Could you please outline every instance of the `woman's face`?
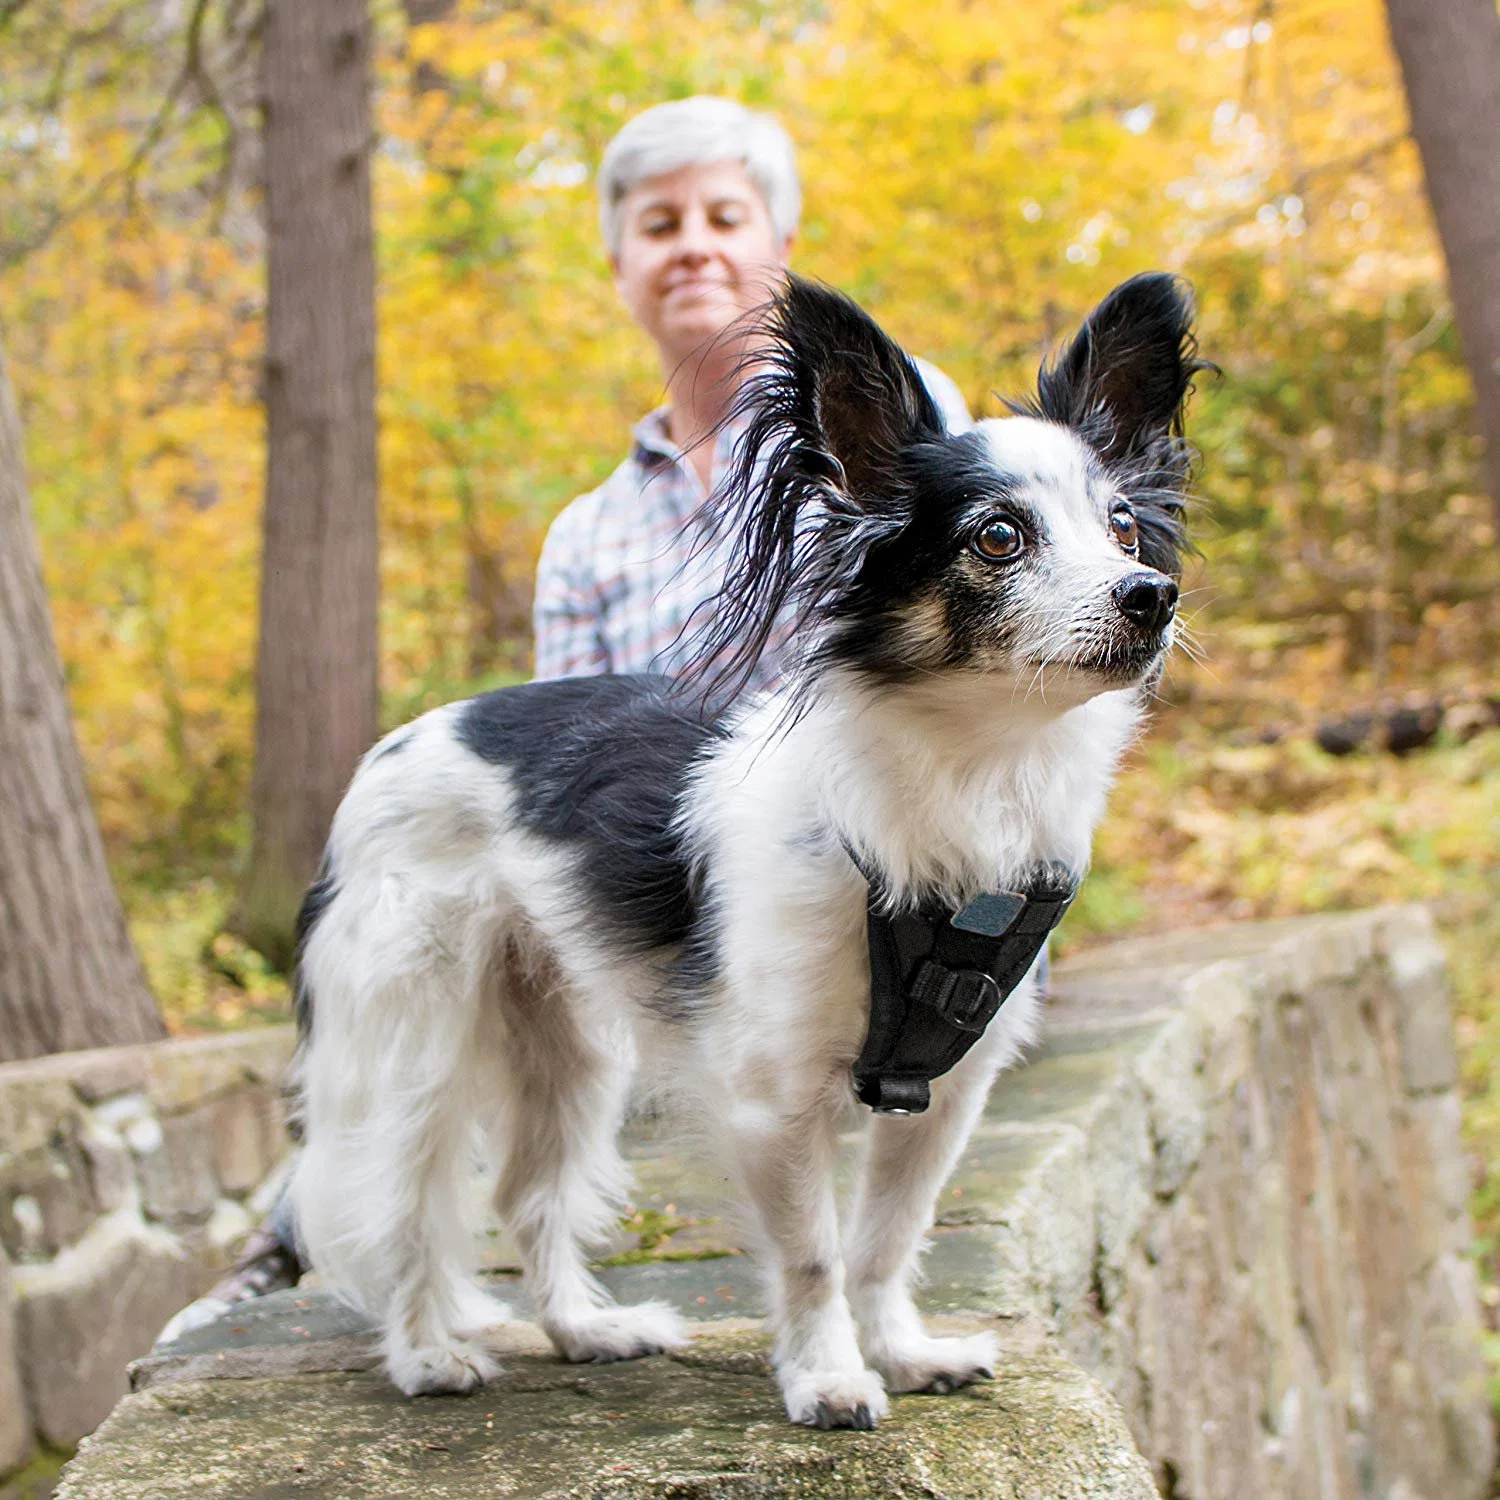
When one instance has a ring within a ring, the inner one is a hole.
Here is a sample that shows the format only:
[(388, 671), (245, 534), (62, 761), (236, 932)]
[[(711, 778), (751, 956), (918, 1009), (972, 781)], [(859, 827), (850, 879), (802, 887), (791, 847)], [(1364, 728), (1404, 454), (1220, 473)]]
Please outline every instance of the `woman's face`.
[(669, 370), (768, 296), (777, 271), (786, 265), (790, 242), (777, 235), (765, 203), (740, 163), (729, 161), (685, 167), (641, 182), (622, 199), (620, 250), (612, 262), (617, 288), (633, 317), (655, 341)]

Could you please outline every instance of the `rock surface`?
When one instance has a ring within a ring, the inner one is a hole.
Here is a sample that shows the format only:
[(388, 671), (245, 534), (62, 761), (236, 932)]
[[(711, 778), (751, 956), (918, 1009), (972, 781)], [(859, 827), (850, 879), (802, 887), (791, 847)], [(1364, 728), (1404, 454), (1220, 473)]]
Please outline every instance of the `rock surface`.
[(220, 1276), (252, 1218), (250, 1199), (286, 1149), (277, 1086), (292, 1051), (292, 1029), (285, 1026), (224, 1036), (64, 1054), (0, 1065), (0, 1264), (15, 1263), (0, 1275), (0, 1476), (18, 1464), (35, 1436), (68, 1447), (96, 1426), (125, 1391), (127, 1363), (147, 1351), (166, 1319)]
[(10, 1285), (10, 1268), (4, 1252), (0, 1250), (0, 1475), (20, 1467), (29, 1457), (32, 1447), (32, 1430), (22, 1383), (19, 1348)]
[(171, 1237), (140, 1225), (123, 1213), (100, 1223), (80, 1242), (47, 1266), (21, 1268), (22, 1295), (18, 1304), (23, 1359), (27, 1374), (31, 1412), (38, 1434), (51, 1445), (65, 1448), (99, 1425), (126, 1389), (126, 1368), (134, 1352), (140, 1328), (160, 1328), (191, 1293), (186, 1256)]
[(816, 1432), (788, 1425), (762, 1359), (746, 1336), (710, 1330), (680, 1356), (605, 1367), (569, 1367), (539, 1353), (514, 1356), (500, 1381), (473, 1397), (406, 1401), (374, 1374), (305, 1375), (293, 1386), (267, 1379), (169, 1384), (129, 1398), (71, 1465), (57, 1500), (174, 1500), (178, 1497), (312, 1495), (363, 1500), (373, 1496), (720, 1497), (984, 1497), (988, 1500), (1154, 1500), (1155, 1487), (1117, 1406), (1098, 1383), (1055, 1354), (1039, 1352), (1012, 1358), (996, 1381), (949, 1397), (901, 1397), (877, 1433)]
[[(1178, 1500), (1483, 1500), (1493, 1467), (1441, 956), (1424, 912), (1403, 909), (1125, 943), (1061, 967), (1046, 1043), (1032, 1063), (1002, 1079), (941, 1204), (921, 1297), (928, 1313), (997, 1328), (1009, 1352), (996, 1383), (955, 1397), (901, 1397), (878, 1434), (813, 1434), (789, 1428), (755, 1352), (761, 1303), (749, 1257), (697, 1258), (737, 1247), (720, 1171), (647, 1129), (631, 1133), (639, 1212), (622, 1224), (605, 1277), (622, 1301), (663, 1296), (699, 1323), (690, 1353), (610, 1370), (574, 1370), (549, 1358), (524, 1320), (504, 1330), (516, 1350), (502, 1383), (466, 1400), (402, 1401), (380, 1381), (367, 1328), (311, 1285), (242, 1311), (135, 1365), (135, 1389), (70, 1467), (62, 1496), (222, 1495), (1013, 1495), (1033, 1500), (1152, 1494), (1147, 1474)], [(502, 1269), (513, 1256), (499, 1233), (487, 1239), (487, 1262)]]

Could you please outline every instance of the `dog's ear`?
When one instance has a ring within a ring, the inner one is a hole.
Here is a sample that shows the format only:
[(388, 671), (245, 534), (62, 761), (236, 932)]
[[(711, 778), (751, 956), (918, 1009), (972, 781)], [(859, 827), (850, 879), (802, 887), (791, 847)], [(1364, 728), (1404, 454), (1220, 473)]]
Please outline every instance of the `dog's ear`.
[(1194, 374), (1204, 366), (1195, 357), (1192, 293), (1183, 281), (1165, 273), (1144, 273), (1118, 286), (1091, 314), (1080, 331), (1039, 374), (1038, 405), (1042, 416), (1077, 429), (1109, 462), (1126, 459), (1148, 447), (1155, 439), (1179, 429), (1181, 412)]
[(1180, 576), (1182, 554), (1190, 548), (1184, 524), (1192, 454), (1182, 435), (1183, 410), (1195, 374), (1214, 367), (1196, 357), (1191, 289), (1180, 279), (1160, 272), (1139, 275), (1117, 287), (1092, 313), (1080, 331), (1039, 374), (1037, 403), (1024, 409), (1072, 428), (1101, 455), (1134, 508), (1141, 535), (1141, 561), (1173, 576)]
[(728, 560), (722, 592), (690, 627), (696, 664), (687, 675), (712, 695), (733, 694), (744, 684), (777, 629), (798, 633), (825, 616), (872, 546), (901, 529), (911, 517), (912, 489), (906, 455), (915, 445), (944, 438), (943, 420), (912, 361), (854, 302), (828, 287), (790, 275), (750, 331), (744, 381), (730, 420), (744, 423), (734, 466), (703, 508), (704, 536), (726, 544)]
[(772, 371), (765, 390), (751, 393), (751, 402), (774, 391), (778, 404), (797, 434), (797, 449), (784, 455), (793, 462), (803, 462), (856, 510), (887, 515), (905, 499), (901, 473), (901, 456), (915, 444), (940, 438), (945, 432), (941, 416), (910, 357), (850, 298), (827, 286), (793, 276), (788, 278), (765, 323)]

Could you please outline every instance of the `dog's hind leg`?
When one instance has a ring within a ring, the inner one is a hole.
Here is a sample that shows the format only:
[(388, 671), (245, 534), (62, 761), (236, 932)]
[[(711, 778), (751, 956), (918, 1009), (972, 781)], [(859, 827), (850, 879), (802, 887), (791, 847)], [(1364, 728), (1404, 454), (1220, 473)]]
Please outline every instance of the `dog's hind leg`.
[(479, 1334), (507, 1317), (504, 1306), (488, 1301), (471, 1278), (475, 1247), (473, 1157), (480, 1052), (475, 1042), (482, 992), (494, 979), (468, 902), (448, 900), (390, 881), (343, 888), (325, 913), (303, 956), (303, 970), (316, 997), (316, 1012), (302, 1062), (307, 1141), (294, 1186), (299, 1225), (316, 1270), (380, 1324), (386, 1368), (395, 1385), (408, 1394), (468, 1390), (497, 1374), (500, 1365)]
[(631, 1074), (630, 1047), (618, 1024), (591, 1025), (588, 998), (568, 984), (550, 959), (532, 957), (527, 965), (514, 962), (505, 1005), (505, 1060), (501, 1131), (505, 1156), (497, 1187), (496, 1207), (519, 1243), (540, 1324), (562, 1356), (574, 1362), (609, 1362), (657, 1353), (686, 1341), (681, 1319), (668, 1305), (654, 1302), (623, 1306), (614, 1303), (588, 1270), (584, 1247), (600, 1238), (624, 1202), (628, 1176), (616, 1144)]
[(873, 1121), (846, 1240), (850, 1301), (859, 1326), (862, 1351), (892, 1391), (948, 1392), (993, 1373), (998, 1348), (991, 1333), (942, 1338), (927, 1335), (910, 1293), (940, 1188), (952, 1170), (983, 1107), (989, 1086), (1009, 1050), (1000, 1036), (987, 1036), (951, 1073), (934, 1081), (930, 1109), (913, 1117), (878, 1117)]

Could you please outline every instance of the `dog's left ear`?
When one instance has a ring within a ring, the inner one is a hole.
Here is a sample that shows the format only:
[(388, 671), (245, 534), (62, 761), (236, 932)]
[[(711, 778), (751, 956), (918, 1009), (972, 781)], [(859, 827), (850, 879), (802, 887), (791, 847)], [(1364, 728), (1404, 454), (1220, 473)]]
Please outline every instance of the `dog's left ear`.
[(1190, 549), (1184, 523), (1192, 453), (1182, 436), (1183, 408), (1196, 372), (1214, 368), (1196, 357), (1191, 290), (1183, 280), (1160, 272), (1139, 275), (1117, 287), (1092, 313), (1078, 334), (1039, 375), (1037, 413), (1071, 428), (1103, 458), (1134, 509), (1141, 533), (1139, 556), (1146, 564), (1178, 577), (1183, 553)]
[(1179, 428), (1181, 411), (1195, 372), (1204, 366), (1195, 357), (1192, 295), (1185, 282), (1165, 273), (1144, 273), (1118, 286), (1091, 314), (1080, 331), (1039, 375), (1038, 402), (1043, 416), (1077, 429), (1109, 462), (1125, 460), (1149, 447), (1154, 440)]

